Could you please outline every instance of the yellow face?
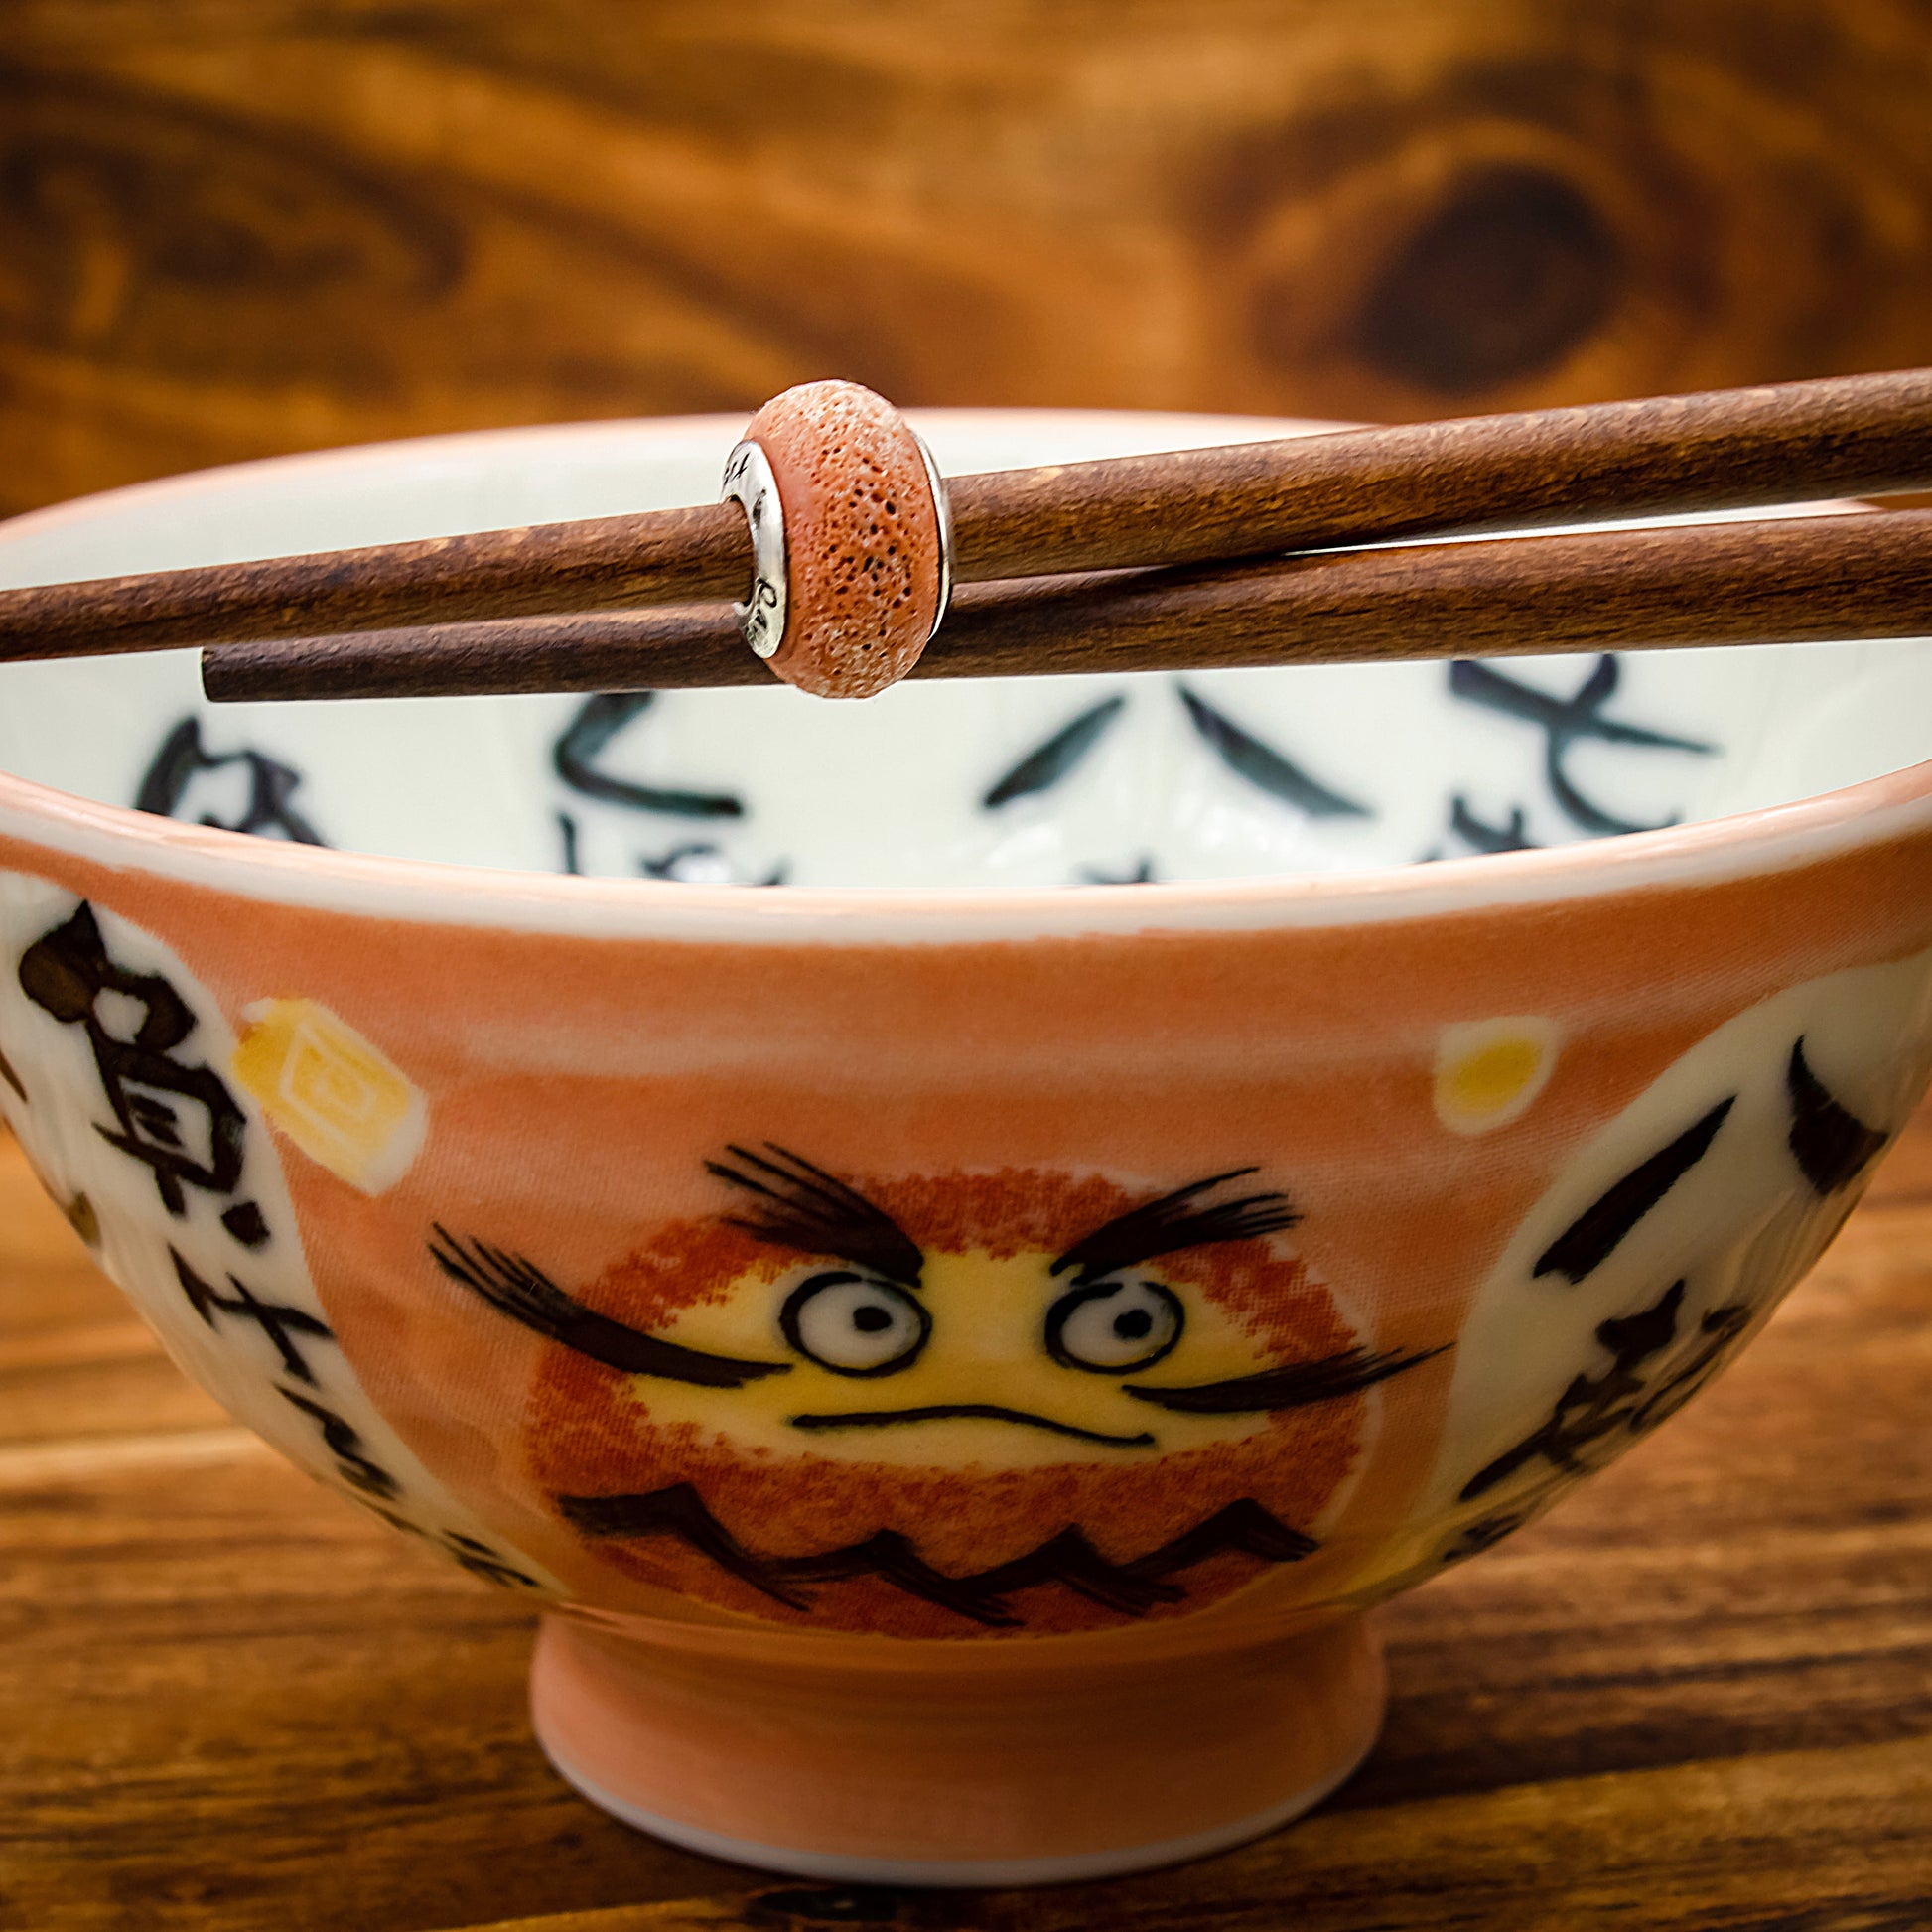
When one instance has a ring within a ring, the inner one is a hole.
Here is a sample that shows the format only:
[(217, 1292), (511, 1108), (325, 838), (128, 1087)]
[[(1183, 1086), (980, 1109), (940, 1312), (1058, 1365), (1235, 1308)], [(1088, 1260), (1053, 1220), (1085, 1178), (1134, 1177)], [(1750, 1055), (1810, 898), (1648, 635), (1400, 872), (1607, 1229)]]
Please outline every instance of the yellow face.
[(1019, 1469), (1071, 1460), (1121, 1463), (1241, 1439), (1266, 1425), (1266, 1414), (1176, 1414), (1132, 1391), (1209, 1385), (1252, 1376), (1268, 1366), (1259, 1335), (1174, 1268), (1149, 1263), (1082, 1284), (1050, 1273), (1055, 1256), (1040, 1252), (999, 1254), (983, 1249), (927, 1255), (918, 1285), (901, 1285), (843, 1263), (806, 1263), (741, 1280), (724, 1301), (685, 1309), (656, 1332), (681, 1345), (729, 1357), (786, 1362), (788, 1369), (729, 1393), (633, 1377), (630, 1396), (658, 1426), (687, 1423), (710, 1439), (747, 1450), (904, 1466), (947, 1464)]

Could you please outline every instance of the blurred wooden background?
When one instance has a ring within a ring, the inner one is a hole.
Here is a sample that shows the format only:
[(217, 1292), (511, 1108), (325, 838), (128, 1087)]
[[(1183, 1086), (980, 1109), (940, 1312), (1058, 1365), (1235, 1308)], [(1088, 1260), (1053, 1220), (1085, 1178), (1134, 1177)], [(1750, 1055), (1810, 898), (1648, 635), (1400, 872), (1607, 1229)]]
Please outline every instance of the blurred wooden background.
[(794, 379), (845, 372), (906, 403), (1072, 403), (1404, 417), (1932, 360), (1932, 0), (942, 0), (912, 6), (846, 0), (0, 0), (0, 511), (184, 468), (308, 446), (527, 420), (747, 407)]

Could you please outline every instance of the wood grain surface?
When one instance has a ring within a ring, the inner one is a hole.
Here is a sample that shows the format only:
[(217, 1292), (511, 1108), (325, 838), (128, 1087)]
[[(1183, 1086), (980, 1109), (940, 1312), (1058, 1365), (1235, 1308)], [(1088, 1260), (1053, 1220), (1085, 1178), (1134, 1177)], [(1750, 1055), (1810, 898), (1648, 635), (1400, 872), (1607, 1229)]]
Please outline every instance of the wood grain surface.
[(942, 0), (902, 9), (839, 0), (8, 0), (0, 20), (0, 510), (140, 478), (282, 450), (509, 422), (745, 407), (807, 377), (845, 373), (901, 402), (1171, 407), (1392, 420), (1932, 362), (1932, 10), (1925, 0)]
[(853, 1925), (1004, 1932), (1306, 1928), (1306, 1932), (1923, 1932), (1932, 1915), (1932, 1114), (1903, 1138), (1838, 1242), (1724, 1382), (1539, 1526), (1385, 1609), (1395, 1694), (1386, 1734), (1362, 1774), (1311, 1819), (1254, 1846), (1174, 1872), (1026, 1894), (913, 1894), (797, 1883), (703, 1861), (627, 1831), (581, 1803), (547, 1770), (527, 1730), (522, 1692), (531, 1617), (299, 1477), (181, 1381), (0, 1141), (0, 1928), (12, 1932), (771, 1932)]

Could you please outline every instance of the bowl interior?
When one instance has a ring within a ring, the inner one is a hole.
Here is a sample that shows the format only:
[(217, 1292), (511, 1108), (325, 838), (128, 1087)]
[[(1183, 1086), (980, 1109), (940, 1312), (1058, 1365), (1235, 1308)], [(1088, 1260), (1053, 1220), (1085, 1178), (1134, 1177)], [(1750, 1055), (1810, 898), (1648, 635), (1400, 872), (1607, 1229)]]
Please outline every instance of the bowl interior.
[[(85, 797), (270, 836), (374, 853), (512, 869), (769, 885), (1027, 887), (1343, 870), (1599, 838), (1793, 801), (1932, 759), (1932, 645), (1909, 640), (1592, 657), (904, 685), (864, 704), (828, 705), (785, 689), (214, 708), (201, 700), (194, 653), (0, 668), (0, 768)], [(26, 584), (298, 552), (712, 499), (736, 418), (569, 426), (441, 438), (239, 467), (100, 496), (0, 526), (0, 584)], [(1216, 418), (1046, 412), (930, 412), (917, 418), (947, 473), (1255, 438), (1310, 427)]]

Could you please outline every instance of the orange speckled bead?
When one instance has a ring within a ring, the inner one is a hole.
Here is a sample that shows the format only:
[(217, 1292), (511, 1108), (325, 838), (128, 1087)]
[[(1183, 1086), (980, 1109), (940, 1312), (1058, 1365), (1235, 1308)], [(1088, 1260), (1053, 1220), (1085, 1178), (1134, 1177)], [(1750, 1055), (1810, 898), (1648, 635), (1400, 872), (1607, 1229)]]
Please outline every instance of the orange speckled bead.
[(911, 671), (944, 612), (948, 532), (941, 486), (919, 437), (890, 403), (857, 383), (828, 380), (793, 387), (767, 402), (748, 425), (745, 440), (763, 451), (782, 511), (785, 583), (781, 633), (768, 662), (776, 675), (815, 695), (837, 699), (874, 696)]

